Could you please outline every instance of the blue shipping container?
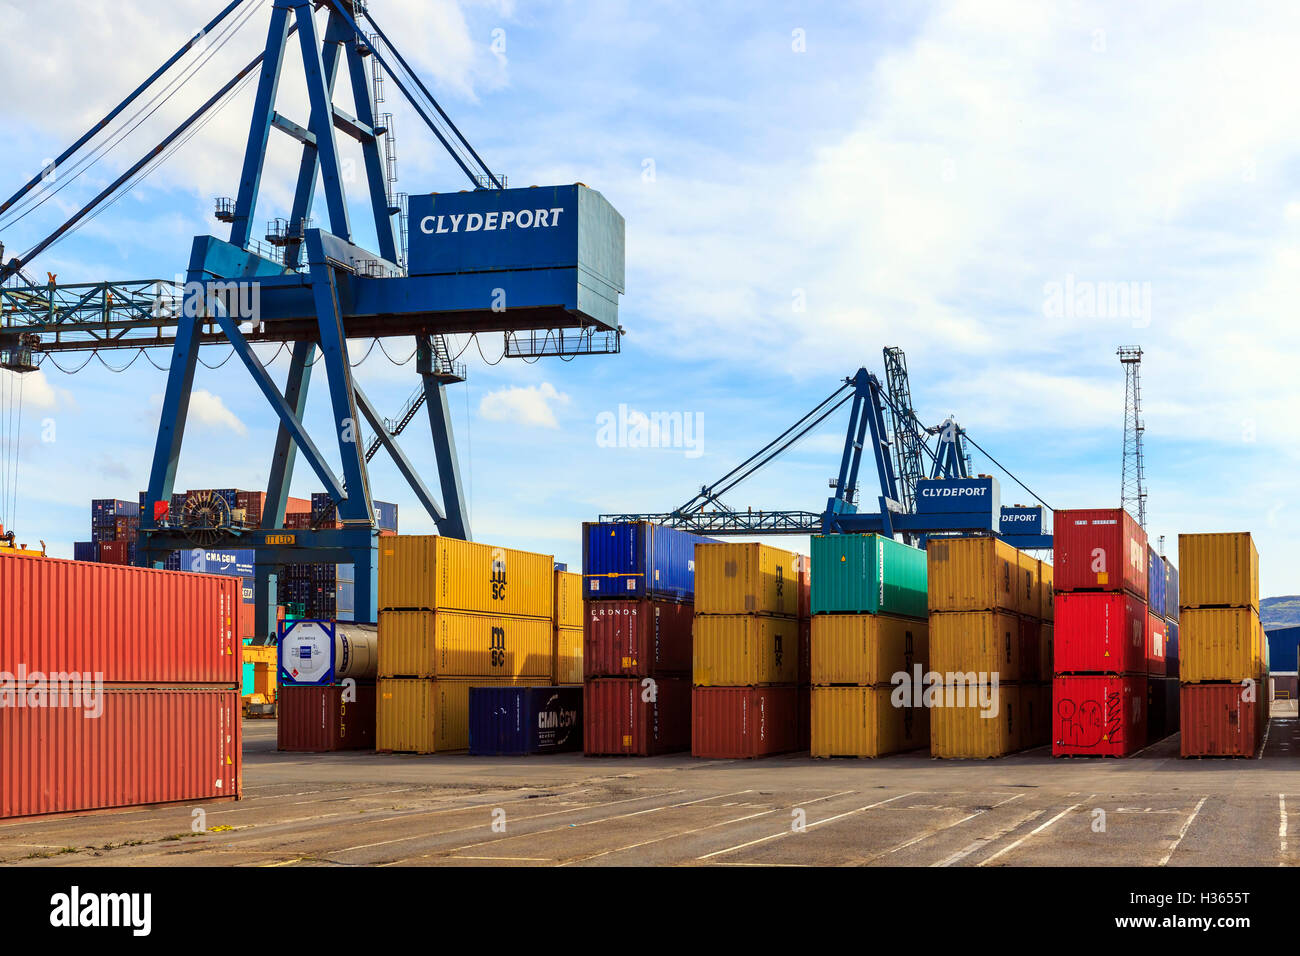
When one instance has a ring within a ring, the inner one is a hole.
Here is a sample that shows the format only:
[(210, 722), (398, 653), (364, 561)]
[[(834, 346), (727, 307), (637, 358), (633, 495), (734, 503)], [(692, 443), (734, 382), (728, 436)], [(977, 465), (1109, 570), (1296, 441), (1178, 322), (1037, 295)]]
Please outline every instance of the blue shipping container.
[(375, 500), (373, 506), (378, 528), (382, 530), (398, 531), (398, 506), (394, 503), (384, 502)]
[(1300, 654), (1300, 626), (1271, 628), (1265, 631), (1268, 644), (1270, 670), (1275, 673), (1295, 672), (1298, 665), (1298, 654)]
[(1150, 612), (1160, 617), (1165, 617), (1165, 564), (1161, 556), (1152, 548), (1148, 546), (1148, 586), (1147, 599)]
[(97, 562), (99, 549), (97, 543), (93, 542), (75, 542), (73, 550), (73, 558), (78, 561)]
[(1165, 579), (1164, 604), (1164, 615), (1167, 620), (1176, 621), (1179, 615), (1179, 577), (1178, 570), (1166, 558), (1164, 575)]
[(584, 598), (589, 600), (655, 598), (693, 602), (695, 590), (694, 545), (714, 540), (679, 530), (646, 522), (620, 523), (586, 522), (583, 526), (583, 580)]
[(1177, 678), (1180, 674), (1178, 645), (1179, 641), (1179, 627), (1176, 621), (1167, 621), (1166, 626), (1166, 677)]
[(135, 517), (139, 515), (139, 503), (135, 502), (113, 499), (93, 499), (91, 503), (92, 517), (92, 524), (97, 524), (109, 521), (117, 517)]
[(539, 687), (488, 687), (470, 687), (469, 696), (469, 751), (471, 755), (522, 755), (576, 751), (582, 748), (582, 718), (583, 688), (579, 686)]

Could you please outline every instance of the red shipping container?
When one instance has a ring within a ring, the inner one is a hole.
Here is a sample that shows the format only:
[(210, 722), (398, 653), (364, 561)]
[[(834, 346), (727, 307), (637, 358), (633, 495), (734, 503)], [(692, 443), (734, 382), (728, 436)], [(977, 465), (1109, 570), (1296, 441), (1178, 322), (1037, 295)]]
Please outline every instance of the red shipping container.
[(1064, 593), (1057, 591), (1054, 600), (1054, 675), (1081, 673), (1117, 674), (1145, 674), (1147, 669), (1146, 635), (1148, 610), (1144, 602), (1130, 594), (1116, 593)]
[(796, 556), (795, 563), (795, 569), (797, 573), (798, 595), (798, 604), (797, 615), (800, 620), (808, 620), (811, 616), (811, 560), (809, 556)]
[(585, 601), (584, 643), (583, 664), (585, 678), (603, 677), (689, 675), (692, 671), (692, 639), (693, 605), (643, 599), (638, 601)]
[(241, 706), (239, 690), (208, 688), (129, 688), (103, 688), (98, 717), (80, 707), (0, 707), (0, 818), (54, 814), (130, 806), (241, 797), (242, 793)]
[(284, 522), (284, 528), (290, 530), (306, 530), (311, 528), (311, 515), (308, 510), (307, 512), (299, 512), (287, 513)]
[(1245, 700), (1246, 688), (1236, 683), (1215, 684), (1183, 684), (1179, 689), (1181, 757), (1222, 756), (1252, 757), (1258, 749), (1264, 727), (1262, 699), (1265, 691), (1257, 683), (1254, 689), (1255, 700)]
[(234, 632), (237, 607), (241, 602), (241, 582), (235, 577), (122, 567), (47, 558), (0, 556), (0, 594), (22, 598), (0, 602), (0, 668), (14, 672), (21, 666), (30, 672), (97, 672), (105, 684), (133, 683), (158, 684), (170, 683), (239, 685), (242, 678), (242, 653)]
[(373, 750), (375, 746), (377, 689), (374, 683), (356, 683), (356, 701), (344, 702), (342, 686), (287, 685), (280, 687), (277, 696), (277, 749), (282, 751), (319, 752), (350, 750)]
[(238, 624), (235, 636), (240, 642), (247, 638), (253, 637), (255, 630), (255, 603), (241, 602), (238, 606)]
[(799, 687), (798, 705), (799, 709), (798, 720), (798, 751), (810, 751), (811, 733), (811, 686), (804, 685)]
[(1151, 676), (1165, 676), (1167, 668), (1166, 656), (1167, 638), (1167, 624), (1160, 616), (1148, 613), (1148, 619), (1146, 636), (1147, 646), (1147, 673)]
[(760, 687), (697, 687), (693, 689), (691, 749), (694, 756), (719, 759), (760, 757), (797, 750), (799, 743), (799, 688), (794, 684)]
[(1146, 745), (1147, 699), (1147, 677), (1131, 676), (1059, 676), (1053, 681), (1052, 756), (1086, 755), (1103, 756), (1128, 756)]
[[(588, 680), (584, 686), (584, 754), (589, 755), (631, 755), (648, 756), (689, 750), (691, 743), (691, 688), (689, 680), (680, 678), (609, 678)], [(654, 700), (646, 700), (652, 689)]]
[(99, 563), (115, 565), (127, 565), (129, 560), (128, 542), (124, 540), (118, 541), (101, 541), (99, 552)]
[(1147, 593), (1148, 576), (1147, 553), (1148, 543), (1146, 533), (1128, 513), (1122, 509), (1058, 510), (1054, 518), (1054, 588), (1056, 592), (1084, 590), (1111, 591), (1127, 590), (1145, 600)]

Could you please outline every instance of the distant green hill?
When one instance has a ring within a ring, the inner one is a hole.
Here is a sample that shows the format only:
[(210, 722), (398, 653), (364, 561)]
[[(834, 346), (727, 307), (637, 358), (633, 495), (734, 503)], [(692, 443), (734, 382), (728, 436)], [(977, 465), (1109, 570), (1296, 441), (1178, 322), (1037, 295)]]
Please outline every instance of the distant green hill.
[(1287, 595), (1260, 599), (1260, 612), (1262, 623), (1266, 629), (1300, 625), (1300, 595)]

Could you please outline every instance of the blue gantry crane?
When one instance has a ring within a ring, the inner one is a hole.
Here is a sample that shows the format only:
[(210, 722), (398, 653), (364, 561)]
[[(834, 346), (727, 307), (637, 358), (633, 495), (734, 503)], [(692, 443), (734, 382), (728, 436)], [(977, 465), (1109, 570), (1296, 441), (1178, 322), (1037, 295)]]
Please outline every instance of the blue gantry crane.
[[(257, 633), (273, 632), (277, 567), (291, 563), (354, 563), (357, 618), (375, 620), (377, 527), (366, 464), (382, 446), (442, 534), (468, 539), (471, 534), (446, 393), (465, 373), (445, 344), (447, 334), (502, 334), (504, 356), (526, 358), (618, 353), (618, 298), (624, 288), (624, 222), (602, 195), (582, 184), (512, 189), (486, 165), (361, 0), (274, 0), (264, 49), (163, 140), (42, 241), (0, 266), (0, 367), (23, 373), (61, 352), (168, 348), (171, 359), (137, 547), (137, 564), (156, 566), (201, 535), (256, 552)], [(183, 286), (156, 279), (74, 285), (4, 284), (184, 143), (242, 84), (256, 78), (257, 87), (237, 194), (216, 201), (215, 213), (230, 235), (195, 237)], [(260, 527), (244, 527), (209, 501), (175, 515), (169, 508), (200, 350), (218, 342), (229, 345), (280, 422)], [(389, 78), (468, 180), (470, 190), (402, 196), (392, 193), (391, 115), (376, 113), (376, 86), (381, 75)], [(347, 341), (413, 336), (420, 386), (395, 419), (385, 419), (353, 377)], [(258, 0), (234, 0), (144, 82), (50, 165), (75, 169), (89, 147), (190, 52), (230, 39), (229, 18), (241, 23), (265, 5)], [(294, 140), (301, 151), (290, 212), (267, 226), (266, 245), (253, 234), (272, 133)], [(334, 501), (339, 527), (288, 530), (283, 527), (289, 489), (299, 454)], [(325, 376), (341, 476), (302, 422), (313, 368), (319, 361)], [(395, 440), (423, 407), (427, 412), (441, 491), (440, 503)], [(373, 223), (377, 249), (360, 246), (352, 221), (339, 136), (351, 138), (361, 147), (360, 191)], [(283, 65), (295, 48), (303, 61), (310, 115), (293, 118), (277, 109)], [(46, 168), (0, 206), (0, 229), (7, 211), (26, 211), (55, 181)], [(289, 351), (289, 371), (282, 389), (252, 346), (275, 342)], [(339, 71), (346, 70), (353, 96), (347, 109), (334, 101)], [(313, 207), (318, 191), (323, 195), (325, 228), (314, 223)], [(374, 438), (363, 440), (363, 420)]]
[[(710, 536), (784, 534), (873, 533), (901, 536), (921, 546), (930, 536), (977, 533), (996, 534), (1021, 549), (1049, 549), (1053, 547), (1048, 506), (1009, 472), (1002, 470), (1039, 502), (1039, 506), (1001, 506), (998, 481), (990, 475), (971, 475), (966, 446), (968, 442), (998, 464), (952, 417), (935, 426), (924, 426), (912, 407), (905, 358), (900, 348), (884, 349), (888, 387), (864, 367), (772, 441), (671, 512), (604, 514), (600, 521), (652, 521)], [(721, 497), (784, 453), (846, 405), (850, 410), (838, 474), (830, 480), (831, 493), (822, 511), (732, 509)], [(877, 511), (860, 510), (859, 479), (865, 451), (878, 476)]]

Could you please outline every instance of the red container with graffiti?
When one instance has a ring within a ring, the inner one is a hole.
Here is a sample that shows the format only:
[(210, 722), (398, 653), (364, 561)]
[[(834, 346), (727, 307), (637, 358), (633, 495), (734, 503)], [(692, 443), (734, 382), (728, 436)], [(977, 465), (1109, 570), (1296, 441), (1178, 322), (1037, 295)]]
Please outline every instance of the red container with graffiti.
[(586, 681), (584, 685), (584, 753), (589, 756), (608, 755), (628, 755), (649, 756), (689, 750), (691, 743), (691, 688), (689, 680), (681, 678), (600, 678)]
[(1133, 595), (1124, 593), (1064, 593), (1058, 590), (1054, 598), (1054, 674), (1145, 674), (1147, 670), (1147, 647), (1146, 638), (1148, 611), (1145, 603)]
[(583, 669), (585, 678), (689, 675), (692, 671), (692, 637), (693, 605), (656, 600), (585, 601)]
[(1257, 681), (1254, 689), (1235, 683), (1203, 684), (1184, 684), (1179, 689), (1181, 757), (1251, 757), (1259, 748), (1265, 722), (1262, 690)]
[(1166, 650), (1167, 646), (1167, 624), (1163, 618), (1155, 614), (1148, 614), (1146, 635), (1147, 653), (1147, 675), (1164, 677), (1167, 672)]
[(1147, 717), (1147, 678), (1143, 675), (1114, 676), (1090, 675), (1057, 677), (1053, 683), (1052, 756), (1128, 756), (1146, 745)]
[(1148, 585), (1147, 534), (1123, 508), (1056, 511), (1054, 518), (1054, 588), (1056, 592), (1085, 590), (1102, 591), (1128, 591), (1145, 600)]
[(355, 701), (344, 700), (345, 688), (341, 686), (287, 685), (280, 687), (277, 696), (277, 749), (282, 751), (319, 752), (374, 749), (376, 725), (376, 684), (357, 682), (355, 686)]
[(697, 757), (725, 759), (761, 757), (798, 750), (800, 728), (798, 712), (800, 693), (796, 684), (760, 687), (697, 687), (692, 690), (692, 754)]

